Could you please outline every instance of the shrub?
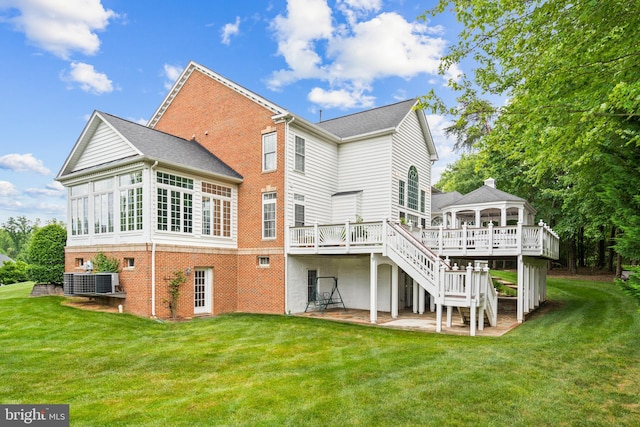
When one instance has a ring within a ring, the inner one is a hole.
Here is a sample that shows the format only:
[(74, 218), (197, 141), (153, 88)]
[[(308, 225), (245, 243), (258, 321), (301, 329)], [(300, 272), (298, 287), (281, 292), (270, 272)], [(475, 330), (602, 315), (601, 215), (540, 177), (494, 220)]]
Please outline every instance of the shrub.
[(177, 307), (182, 285), (184, 285), (187, 280), (184, 273), (180, 270), (174, 272), (174, 278), (169, 281), (168, 285), (169, 299), (166, 299), (165, 302), (167, 304), (173, 318), (175, 319), (177, 316)]
[(640, 303), (640, 267), (630, 267), (630, 271), (633, 273), (629, 275), (628, 280), (616, 279), (616, 283), (621, 287), (624, 292), (633, 297)]
[(102, 253), (98, 253), (92, 261), (95, 273), (106, 272), (111, 272), (116, 273), (120, 271), (120, 261), (114, 257), (109, 257)]
[(66, 230), (61, 224), (53, 223), (38, 229), (34, 234), (29, 247), (28, 255), (29, 265), (27, 269), (27, 278), (37, 283), (50, 284), (62, 284), (64, 276), (64, 250), (67, 235)]
[(27, 280), (27, 269), (28, 265), (22, 261), (5, 261), (0, 268), (0, 283), (7, 284), (11, 284), (16, 283), (23, 282)]

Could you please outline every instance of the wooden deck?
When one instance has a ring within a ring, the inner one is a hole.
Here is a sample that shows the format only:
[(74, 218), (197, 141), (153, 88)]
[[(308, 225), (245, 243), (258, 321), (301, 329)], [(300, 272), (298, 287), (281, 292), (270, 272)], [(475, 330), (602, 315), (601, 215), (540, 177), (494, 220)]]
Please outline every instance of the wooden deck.
[[(464, 226), (460, 229), (430, 228), (406, 228), (416, 240), (436, 254), (442, 257), (466, 257), (473, 258), (526, 256), (559, 259), (559, 236), (544, 223), (536, 225), (525, 226), (521, 224), (501, 227), (491, 225), (487, 227), (477, 228)], [(387, 221), (379, 222), (369, 222), (319, 225), (289, 228), (287, 251), (291, 255), (318, 254), (337, 254), (382, 253), (386, 243), (394, 232)]]

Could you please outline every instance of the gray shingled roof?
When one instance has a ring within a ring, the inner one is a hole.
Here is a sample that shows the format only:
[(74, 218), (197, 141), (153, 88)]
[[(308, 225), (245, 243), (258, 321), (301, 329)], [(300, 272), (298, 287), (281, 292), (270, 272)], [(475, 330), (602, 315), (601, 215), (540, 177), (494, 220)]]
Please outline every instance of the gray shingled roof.
[(446, 206), (457, 205), (470, 205), (484, 203), (510, 201), (517, 201), (526, 202), (526, 200), (517, 196), (505, 192), (489, 186), (483, 184), (483, 186), (471, 192)]
[(411, 110), (416, 102), (415, 98), (401, 102), (341, 117), (316, 123), (317, 126), (341, 138), (345, 138), (357, 135), (365, 134), (391, 128), (396, 128)]
[(181, 138), (137, 124), (103, 112), (98, 113), (119, 132), (146, 157), (151, 159), (180, 165), (188, 168), (211, 172), (218, 175), (242, 180), (242, 176), (196, 141), (191, 141)]
[(465, 197), (460, 193), (455, 191), (454, 192), (438, 193), (432, 193), (431, 200), (431, 206), (433, 212), (441, 212), (444, 207), (455, 204), (455, 202)]
[(13, 261), (13, 259), (8, 256), (4, 254), (0, 254), (0, 267), (7, 261)]

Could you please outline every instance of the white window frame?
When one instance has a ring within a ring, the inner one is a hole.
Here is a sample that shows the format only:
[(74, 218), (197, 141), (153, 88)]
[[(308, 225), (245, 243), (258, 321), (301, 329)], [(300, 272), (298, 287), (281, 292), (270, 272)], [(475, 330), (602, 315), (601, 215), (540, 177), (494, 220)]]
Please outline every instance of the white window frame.
[(305, 155), (306, 147), (306, 143), (305, 139), (301, 137), (296, 135), (294, 145), (294, 170), (301, 172), (305, 172), (305, 162), (306, 158)]
[[(276, 192), (266, 192), (262, 194), (262, 240), (274, 240), (277, 236), (277, 196)], [(269, 214), (269, 218), (267, 218), (267, 214)]]
[(265, 172), (273, 171), (277, 169), (277, 132), (271, 132), (262, 135), (262, 171)]
[(89, 184), (80, 184), (82, 185), (75, 186), (71, 188), (70, 208), (71, 216), (71, 231), (72, 236), (89, 235)]
[[(300, 227), (305, 226), (305, 199), (304, 195), (294, 194), (294, 210), (293, 214), (294, 218), (293, 217), (295, 227)], [(298, 215), (300, 211), (302, 215), (301, 222)]]
[[(156, 176), (157, 189), (156, 204), (158, 219), (156, 227), (158, 231), (167, 231), (175, 233), (193, 234), (194, 216), (193, 212), (194, 194), (194, 181), (193, 179), (173, 174), (157, 171)], [(166, 220), (161, 223), (161, 219)]]
[(420, 195), (419, 188), (419, 177), (417, 169), (415, 166), (410, 166), (407, 176), (407, 193), (406, 204), (407, 208), (415, 211), (419, 211), (419, 202), (420, 204), (419, 195)]
[(139, 231), (143, 229), (143, 186), (142, 171), (137, 171), (127, 174), (118, 176), (118, 183), (120, 191), (120, 200), (119, 215), (120, 225), (119, 227), (121, 232)]
[(232, 188), (207, 182), (202, 182), (201, 186), (202, 196), (202, 236), (208, 236), (231, 238), (232, 214), (231, 210), (232, 202)]

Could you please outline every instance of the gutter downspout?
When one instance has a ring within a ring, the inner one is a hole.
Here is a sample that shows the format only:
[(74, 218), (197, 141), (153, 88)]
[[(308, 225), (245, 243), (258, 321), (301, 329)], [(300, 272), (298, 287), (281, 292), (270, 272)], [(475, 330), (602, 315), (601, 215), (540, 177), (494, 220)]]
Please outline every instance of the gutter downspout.
[[(289, 227), (285, 223), (284, 232), (285, 232), (284, 239), (284, 294), (285, 314), (289, 314), (290, 312), (288, 300), (288, 259), (289, 237)], [(288, 120), (284, 118), (285, 124), (285, 159), (284, 177), (285, 193), (287, 197), (289, 193), (289, 188), (287, 168), (288, 160), (287, 155), (288, 152), (287, 147), (287, 142), (290, 130), (289, 125), (295, 120), (295, 116), (290, 116)], [(286, 202), (287, 198), (285, 196), (285, 210), (286, 208)]]
[[(152, 318), (156, 318), (156, 281), (156, 243), (154, 237), (154, 233), (149, 224), (150, 228), (150, 234), (152, 246), (151, 263), (151, 314)], [(151, 184), (153, 181), (153, 174), (154, 168), (158, 165), (158, 161), (154, 161), (156, 162), (151, 166), (150, 171), (150, 177), (149, 181), (150, 187), (150, 193), (151, 191)]]

